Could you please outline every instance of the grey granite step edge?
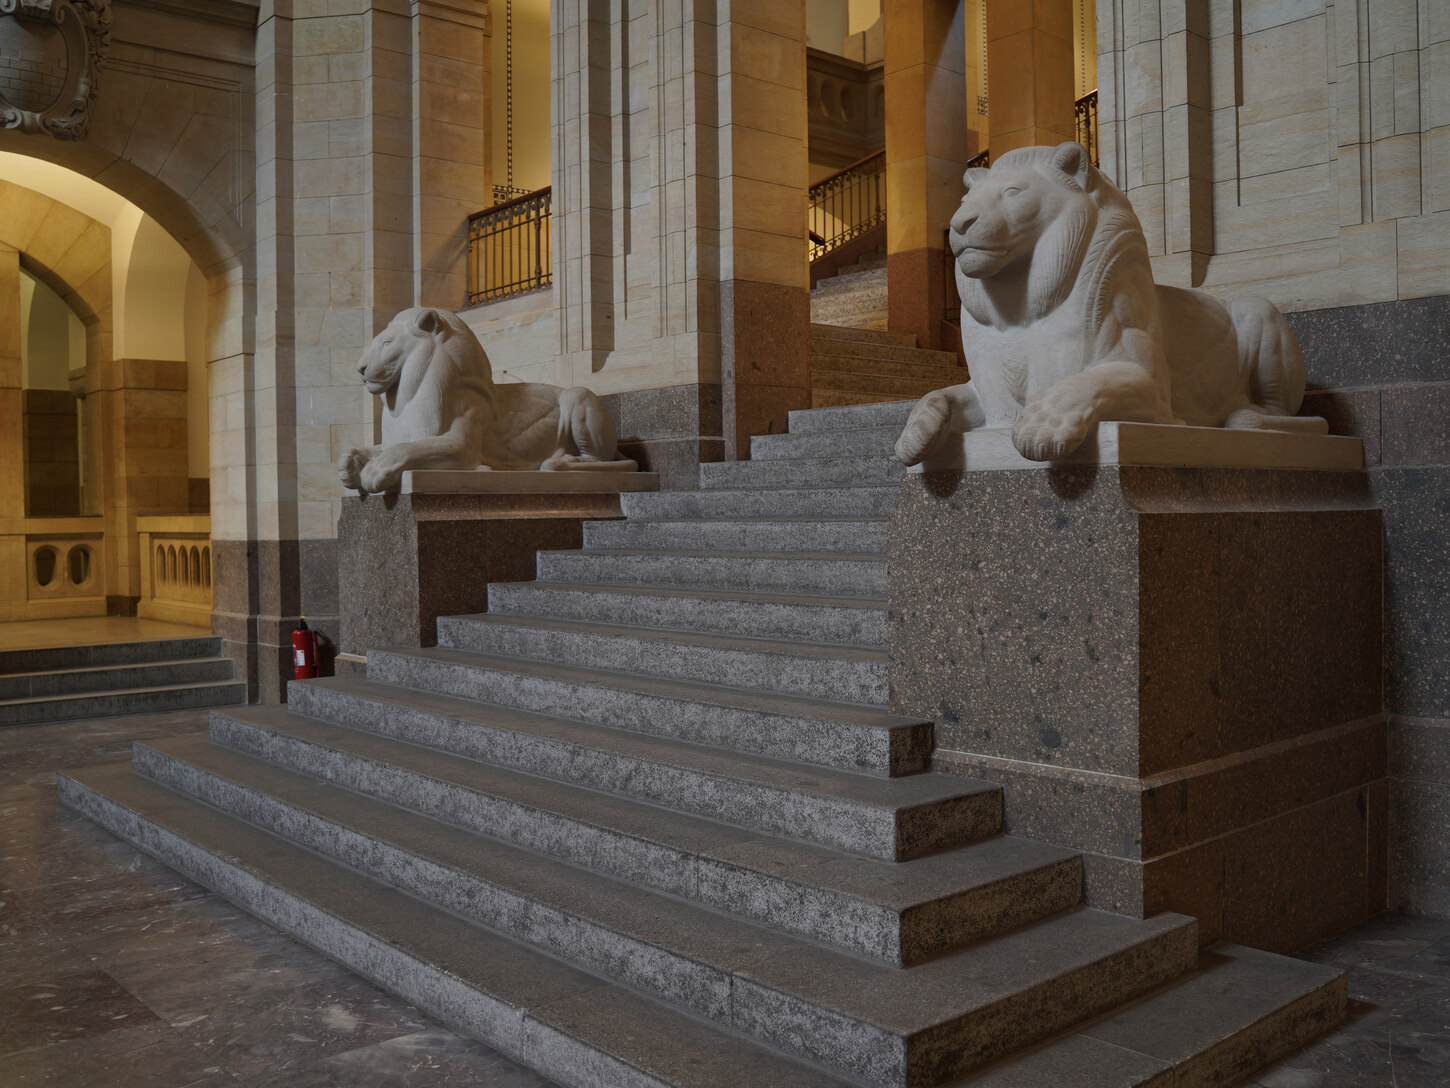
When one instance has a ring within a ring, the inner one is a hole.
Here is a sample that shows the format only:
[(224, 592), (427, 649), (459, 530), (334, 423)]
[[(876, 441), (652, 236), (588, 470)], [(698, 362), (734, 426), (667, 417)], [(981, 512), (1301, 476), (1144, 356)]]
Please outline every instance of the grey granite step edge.
[(531, 617), (484, 614), (476, 616), (438, 617), (438, 646), (499, 656), (527, 658), (717, 684), (731, 684), (798, 695), (886, 706), (889, 697), (886, 652), (773, 639), (761, 639)]
[(368, 677), (381, 683), (473, 699), (534, 712), (717, 747), (883, 777), (914, 774), (928, 767), (934, 728), (930, 721), (893, 716), (878, 708), (726, 686), (478, 654), (437, 648), (429, 650), (372, 650), (368, 655)]
[(222, 652), (221, 639), (206, 633), (191, 637), (111, 643), (99, 643), (81, 646), (35, 648), (0, 651), (0, 673), (81, 668), (110, 664), (196, 657), (216, 657)]
[(200, 683), (235, 679), (234, 663), (229, 658), (216, 656), (94, 665), (75, 668), (12, 673), (0, 675), (0, 699), (45, 698), (111, 690), (126, 690), (186, 683)]
[(233, 680), (198, 684), (172, 685), (0, 702), (0, 726), (25, 725), (76, 719), (238, 704), (246, 701), (247, 686), (244, 681)]
[[(737, 461), (700, 464), (700, 488), (777, 488), (879, 486), (899, 480), (905, 473), (905, 467), (890, 456), (864, 456), (799, 458), (788, 461)], [(832, 385), (822, 388), (845, 388)]]
[[(895, 798), (864, 796), (849, 780), (802, 776), (793, 781), (788, 767), (697, 755), (685, 748), (654, 745), (605, 746), (588, 730), (563, 722), (531, 731), (449, 714), (445, 708), (420, 709), (344, 687), (299, 690), (296, 715), (283, 719), (256, 709), (212, 716), (211, 733), (216, 742), (275, 761), (311, 760), (304, 773), (319, 774), (349, 758), (364, 758), (376, 765), (366, 778), (399, 804), (408, 804), (405, 787), (385, 779), (396, 770), (412, 768), (476, 792), (524, 795), (516, 775), (540, 775), (564, 787), (588, 789), (718, 821), (755, 832), (786, 836), (868, 857), (896, 861), (979, 840), (1000, 831), (1001, 790), (988, 783), (931, 783), (931, 789), (900, 791)], [(462, 755), (476, 764), (450, 766), (446, 760)]]
[[(729, 1020), (734, 975), (762, 959), (806, 952), (847, 971), (855, 967), (868, 984), (873, 973), (898, 970), (897, 965), (867, 966), (838, 950), (829, 950), (771, 926), (725, 913), (455, 827), (207, 744), (202, 737), (182, 737), (136, 745), (135, 772), (163, 786), (562, 959), (715, 1020)], [(795, 997), (813, 1004), (811, 975), (805, 973), (791, 981)]]
[(887, 518), (779, 518), (760, 517), (756, 518), (588, 521), (584, 525), (583, 542), (585, 549), (633, 549), (736, 552), (741, 553), (827, 553), (845, 556), (885, 554), (887, 548)]
[(809, 458), (861, 456), (885, 456), (891, 454), (901, 431), (901, 427), (890, 426), (877, 428), (795, 433), (791, 432), (755, 436), (751, 439), (750, 454), (753, 461), (784, 461)]
[[(379, 744), (353, 753), (375, 766), (366, 772), (301, 746), (280, 750), (269, 737), (287, 712), (261, 706), (214, 714), (216, 742), (282, 763), (298, 752), (309, 760), (302, 773), (316, 775), (331, 771), (336, 781), (403, 805), (452, 789), (472, 791), (456, 796), (457, 806), (418, 811), (512, 842), (516, 845), (890, 963), (912, 964), (971, 941), (1027, 923), (1081, 902), (1081, 855), (1042, 843), (998, 835), (912, 862), (851, 856), (803, 839), (800, 822), (783, 828), (787, 838), (740, 823), (720, 822), (729, 815), (710, 805), (681, 807), (690, 780), (676, 780), (670, 769), (618, 756), (609, 765), (617, 776), (586, 788), (559, 776), (561, 765), (578, 758), (568, 744), (556, 744), (531, 761), (532, 748), (520, 743), (521, 758), (483, 767), (471, 761), (501, 751), (487, 731), (437, 713), (395, 714), (383, 703), (354, 698), (348, 726), (416, 746), (438, 741), (433, 752)], [(438, 782), (429, 791), (413, 792), (388, 767)], [(649, 799), (673, 791), (668, 810)], [(997, 818), (983, 795), (985, 822), (990, 827)], [(436, 754), (463, 748), (464, 760)], [(612, 791), (626, 783), (632, 788), (628, 796)]]
[[(993, 1058), (1115, 1006), (1184, 973), (1197, 951), (1193, 921), (1170, 915), (1143, 922), (1079, 910), (908, 970), (898, 970), (808, 945), (747, 951), (733, 971), (722, 1018), (731, 1027), (872, 1084), (903, 1086), (944, 1083)], [(305, 856), (315, 868), (337, 869), (313, 853)], [(352, 911), (376, 910), (375, 902), (357, 904)], [(233, 843), (244, 828), (234, 826), (226, 838)], [(289, 845), (270, 836), (273, 853)], [(423, 921), (414, 899), (413, 925)], [(188, 820), (188, 836), (199, 835)]]
[(1028, 1088), (1069, 1082), (1082, 1088), (1162, 1088), (1239, 1084), (1267, 1065), (1295, 1051), (1342, 1023), (1347, 1012), (1345, 977), (1338, 969), (1221, 942), (1206, 949), (1195, 972), (1128, 1006), (967, 1080), (963, 1088)]
[(538, 551), (535, 568), (541, 580), (686, 588), (840, 596), (884, 597), (886, 592), (886, 555), (852, 556), (797, 553), (785, 555), (722, 552), (704, 553), (673, 551), (613, 550)]
[(626, 517), (643, 519), (758, 517), (784, 516), (809, 517), (825, 515), (851, 517), (890, 517), (899, 499), (899, 484), (893, 483), (868, 487), (782, 488), (764, 492), (754, 489), (725, 489), (625, 493), (621, 495), (621, 505)]
[(59, 776), (62, 803), (262, 919), (455, 1028), (564, 1085), (597, 1088), (845, 1088), (847, 1082), (779, 1052), (593, 976), (385, 886), (130, 775), (129, 769), (94, 768)]
[(914, 402), (888, 401), (868, 404), (813, 409), (795, 410), (788, 413), (788, 433), (814, 433), (831, 430), (903, 426), (915, 404)]
[(677, 588), (538, 581), (526, 583), (492, 583), (489, 587), (489, 613), (511, 615), (547, 615), (580, 622), (623, 622), (631, 625), (766, 638), (825, 641), (835, 644), (883, 650), (886, 644), (886, 603), (884, 597), (877, 600)]

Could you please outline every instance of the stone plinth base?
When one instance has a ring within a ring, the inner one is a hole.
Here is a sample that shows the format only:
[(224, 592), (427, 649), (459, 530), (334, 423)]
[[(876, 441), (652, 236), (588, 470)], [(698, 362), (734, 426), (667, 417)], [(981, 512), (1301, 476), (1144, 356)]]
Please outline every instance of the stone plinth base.
[[(486, 611), (488, 582), (533, 579), (537, 550), (580, 548), (583, 523), (587, 519), (620, 517), (617, 492), (558, 494), (430, 494), (412, 493), (345, 497), (338, 532), (338, 568), (342, 655), (364, 655), (368, 649), (386, 646), (433, 646), (437, 642), (436, 617)], [(538, 473), (531, 476), (562, 476), (566, 473)]]
[(1181, 469), (1098, 464), (907, 476), (890, 531), (890, 677), (894, 711), (936, 720), (939, 768), (1003, 783), (1009, 830), (1086, 851), (1089, 903), (1141, 916), (1172, 909), (1199, 917), (1202, 935), (1287, 952), (1347, 926), (1385, 907), (1386, 775), (1382, 685), (1382, 522), (1361, 472)]

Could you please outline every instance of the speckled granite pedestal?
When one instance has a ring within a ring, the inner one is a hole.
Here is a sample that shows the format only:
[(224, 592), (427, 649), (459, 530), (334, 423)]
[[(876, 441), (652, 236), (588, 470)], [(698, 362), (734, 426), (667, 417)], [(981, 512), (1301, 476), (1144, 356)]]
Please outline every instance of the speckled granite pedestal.
[[(1361, 471), (1149, 466), (1110, 463), (1043, 466), (1018, 460), (1017, 465), (908, 475), (890, 528), (889, 583), (892, 710), (936, 720), (937, 767), (1005, 784), (1007, 824), (1013, 832), (1087, 851), (1087, 897), (1093, 906), (1144, 916), (1171, 909), (1199, 917), (1200, 934), (1285, 952), (1341, 930), (1385, 907), (1386, 766), (1382, 687), (1382, 521)], [(990, 463), (991, 438), (986, 449), (967, 450), (966, 465)]]
[(360, 672), (367, 649), (388, 646), (436, 646), (438, 616), (486, 612), (489, 582), (532, 580), (537, 550), (579, 548), (584, 520), (620, 517), (619, 490), (655, 490), (658, 478), (648, 473), (405, 472), (401, 494), (350, 495), (344, 499), (338, 534), (342, 653), (338, 654), (337, 672)]

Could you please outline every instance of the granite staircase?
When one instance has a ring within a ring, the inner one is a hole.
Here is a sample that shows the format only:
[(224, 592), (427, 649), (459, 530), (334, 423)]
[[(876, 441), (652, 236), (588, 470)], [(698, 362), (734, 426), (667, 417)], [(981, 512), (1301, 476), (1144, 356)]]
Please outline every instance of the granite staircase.
[(246, 701), (246, 682), (236, 679), (233, 662), (221, 654), (221, 640), (205, 634), (195, 637), (18, 650), (0, 652), (0, 726), (32, 724), (63, 720), (236, 704)]
[(875, 330), (886, 330), (888, 316), (886, 255), (882, 253), (864, 257), (853, 265), (844, 266), (833, 275), (817, 281), (811, 290), (811, 322), (819, 324)]
[(964, 382), (969, 376), (953, 352), (918, 348), (914, 334), (816, 324), (811, 325), (812, 360), (811, 365), (812, 408), (841, 407), (895, 401), (914, 402), (931, 391)]
[(1194, 919), (1168, 913), (1140, 921), (1083, 907), (1080, 855), (1002, 833), (999, 787), (931, 771), (932, 724), (887, 711), (886, 533), (902, 470), (887, 453), (909, 404), (793, 412), (789, 433), (754, 439), (751, 461), (702, 466), (700, 490), (624, 495), (625, 520), (589, 523), (582, 551), (540, 553), (537, 582), (492, 585), (487, 614), (440, 619), (438, 648), (371, 651), (366, 676), (293, 683), (288, 706), (214, 711), (208, 735), (137, 744), (132, 765), (75, 772), (60, 780), (63, 802), (431, 1013), (567, 1085), (791, 1086), (1175, 1086), (1230, 1084), (1337, 1023), (1345, 1013), (1343, 976), (1324, 967), (1223, 944), (1200, 951)]

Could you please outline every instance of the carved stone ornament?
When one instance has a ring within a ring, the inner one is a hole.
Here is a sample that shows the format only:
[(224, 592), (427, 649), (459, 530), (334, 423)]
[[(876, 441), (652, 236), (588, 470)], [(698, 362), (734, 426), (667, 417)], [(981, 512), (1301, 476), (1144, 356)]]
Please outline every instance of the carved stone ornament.
[(1295, 416), (1304, 396), (1305, 370), (1299, 346), (1284, 316), (1266, 299), (1245, 297), (1225, 304), (1202, 292), (1155, 284), (1142, 228), (1126, 196), (1091, 163), (1085, 148), (1070, 142), (1054, 147), (1021, 148), (1004, 154), (990, 169), (970, 169), (964, 180), (968, 191), (950, 225), (964, 352), (972, 381), (928, 394), (918, 403), (896, 445), (897, 457), (909, 466), (924, 462), (947, 434), (982, 428), (1010, 428), (1012, 443), (1023, 457), (1037, 461), (1057, 460), (1074, 452), (1099, 422), (1114, 421), (1324, 434), (1328, 424), (1321, 418)]
[(344, 487), (375, 493), (397, 489), (405, 471), (422, 469), (575, 470), (636, 471), (636, 461), (618, 458), (616, 427), (603, 401), (586, 387), (563, 388), (541, 383), (494, 384), (487, 354), (470, 328), (453, 312), (417, 307), (398, 314), (363, 353), (357, 368), (367, 391), (382, 398), (382, 443), (366, 449), (352, 449), (341, 458), (337, 471)]
[(0, 0), (0, 127), (31, 133), (48, 133), (61, 139), (79, 139), (87, 135), (89, 108), (109, 45), (111, 22), (110, 0)]

